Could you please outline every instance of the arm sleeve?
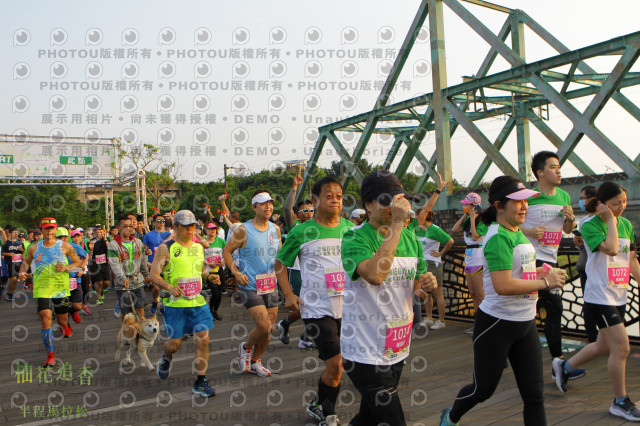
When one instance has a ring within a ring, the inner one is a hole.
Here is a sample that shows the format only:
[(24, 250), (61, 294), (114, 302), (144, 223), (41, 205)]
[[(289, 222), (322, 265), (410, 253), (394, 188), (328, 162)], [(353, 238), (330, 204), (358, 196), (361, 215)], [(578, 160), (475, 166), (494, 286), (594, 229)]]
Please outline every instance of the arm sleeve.
[(499, 234), (497, 234), (488, 241), (484, 248), (484, 255), (487, 261), (489, 271), (509, 270), (513, 270), (513, 248), (507, 239), (507, 238)]

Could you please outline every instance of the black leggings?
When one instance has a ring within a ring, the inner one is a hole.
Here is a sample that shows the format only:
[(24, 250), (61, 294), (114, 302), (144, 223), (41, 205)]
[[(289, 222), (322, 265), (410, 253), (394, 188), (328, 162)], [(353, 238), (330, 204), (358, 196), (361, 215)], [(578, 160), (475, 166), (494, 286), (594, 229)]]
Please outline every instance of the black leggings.
[[(538, 293), (539, 298), (537, 304), (537, 309), (544, 308), (546, 313), (546, 317), (544, 321), (544, 331), (551, 356), (554, 358), (562, 356), (562, 319), (563, 307), (561, 294), (554, 294), (547, 290), (540, 290)], [(556, 268), (557, 264), (549, 262), (538, 260), (535, 266), (540, 267), (543, 263), (547, 263)]]
[(207, 280), (208, 285), (211, 292), (211, 296), (209, 300), (210, 313), (217, 312), (220, 306), (222, 297), (222, 292), (224, 284), (223, 277), (222, 273), (220, 271), (216, 273), (219, 277), (221, 281), (221, 285), (211, 283)]
[(476, 316), (473, 335), (474, 359), (474, 382), (464, 387), (460, 390), (449, 415), (452, 422), (458, 423), (463, 415), (475, 406), (491, 397), (498, 385), (507, 359), (510, 361), (524, 405), (523, 414), (525, 425), (546, 425), (546, 417), (544, 405), (542, 359), (539, 338), (534, 320), (522, 322), (503, 320), (489, 315), (478, 309)]

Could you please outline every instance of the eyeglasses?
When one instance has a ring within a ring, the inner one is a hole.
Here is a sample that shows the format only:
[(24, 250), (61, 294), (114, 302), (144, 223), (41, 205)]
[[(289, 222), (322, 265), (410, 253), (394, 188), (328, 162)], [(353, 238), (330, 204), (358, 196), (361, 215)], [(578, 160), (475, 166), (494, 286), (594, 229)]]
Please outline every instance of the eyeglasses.
[(156, 223), (165, 223), (165, 220), (156, 220)]
[(312, 209), (301, 209), (297, 212), (304, 213), (312, 213), (316, 210)]

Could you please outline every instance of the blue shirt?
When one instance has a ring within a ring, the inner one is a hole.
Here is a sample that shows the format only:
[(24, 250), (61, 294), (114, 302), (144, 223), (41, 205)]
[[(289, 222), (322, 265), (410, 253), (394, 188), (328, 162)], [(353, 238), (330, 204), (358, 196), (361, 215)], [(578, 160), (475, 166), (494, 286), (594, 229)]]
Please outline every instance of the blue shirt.
[[(87, 258), (88, 254), (81, 246), (72, 242), (68, 242), (74, 249), (77, 255), (82, 259), (83, 259)], [(69, 272), (69, 277), (72, 278), (77, 277), (78, 272)], [(67, 258), (70, 265), (73, 263), (71, 258)]]
[(154, 230), (145, 234), (142, 241), (144, 245), (152, 251), (152, 255), (148, 255), (148, 260), (151, 264), (153, 262), (155, 251), (160, 244), (168, 238), (172, 233), (167, 231), (159, 233)]
[(276, 227), (272, 222), (268, 222), (268, 228), (264, 231), (260, 231), (256, 229), (250, 220), (244, 223), (246, 234), (246, 247), (238, 249), (239, 255), (239, 271), (246, 275), (249, 281), (249, 285), (239, 287), (243, 290), (251, 290), (256, 291), (256, 275), (271, 273), (275, 272), (274, 264), (280, 243), (277, 232)]

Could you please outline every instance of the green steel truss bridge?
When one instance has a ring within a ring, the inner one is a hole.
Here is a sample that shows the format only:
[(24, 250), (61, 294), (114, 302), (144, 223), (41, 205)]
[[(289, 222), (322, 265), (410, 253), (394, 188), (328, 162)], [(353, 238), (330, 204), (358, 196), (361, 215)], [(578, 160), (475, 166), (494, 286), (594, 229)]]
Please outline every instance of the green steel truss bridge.
[[(384, 169), (390, 169), (402, 146), (406, 147), (393, 173), (402, 177), (415, 159), (424, 170), (413, 191), (420, 192), (429, 178), (436, 178), (437, 171), (449, 182), (446, 195), (438, 205), (445, 209), (452, 194), (452, 135), (461, 127), (482, 150), (485, 155), (468, 185), (473, 188), (480, 184), (491, 165), (495, 164), (502, 173), (516, 176), (525, 181), (531, 181), (530, 164), (530, 125), (535, 126), (556, 148), (562, 164), (568, 161), (584, 176), (594, 176), (594, 171), (573, 151), (585, 135), (621, 170), (625, 179), (640, 179), (639, 156), (632, 159), (593, 123), (605, 105), (612, 99), (634, 119), (640, 121), (640, 108), (622, 93), (621, 89), (640, 84), (640, 72), (630, 72), (640, 53), (640, 31), (571, 51), (541, 25), (522, 10), (514, 10), (480, 0), (423, 0), (372, 110), (320, 127), (316, 144), (307, 165), (303, 186), (309, 183), (327, 142), (333, 147), (345, 167), (342, 182), (344, 186), (353, 179), (360, 184), (364, 174), (357, 166), (373, 134), (392, 134), (393, 143), (383, 165)], [(443, 10), (445, 5), (490, 46), (490, 50), (473, 76), (464, 78), (463, 83), (451, 86), (447, 83)], [(413, 47), (419, 31), (425, 22), (429, 25), (433, 92), (390, 105), (387, 102)], [(529, 64), (525, 58), (525, 29), (532, 31), (559, 53), (555, 56)], [(463, 3), (486, 7), (507, 16), (498, 34), (486, 27)], [(572, 131), (563, 139), (548, 125), (550, 105), (554, 107), (572, 122)], [(492, 140), (477, 126), (480, 121), (499, 116), (509, 116), (496, 139)], [(606, 56), (616, 58), (618, 62), (606, 73), (598, 72), (586, 64), (585, 60)], [(500, 152), (514, 128), (517, 136), (517, 164), (513, 164)], [(421, 143), (432, 130), (435, 134), (435, 151), (429, 158), (420, 149)], [(357, 132), (360, 138), (350, 154), (340, 138), (346, 132)], [(511, 68), (501, 72), (488, 74), (498, 56), (507, 61)], [(585, 97), (591, 100), (582, 113), (571, 102)]]

